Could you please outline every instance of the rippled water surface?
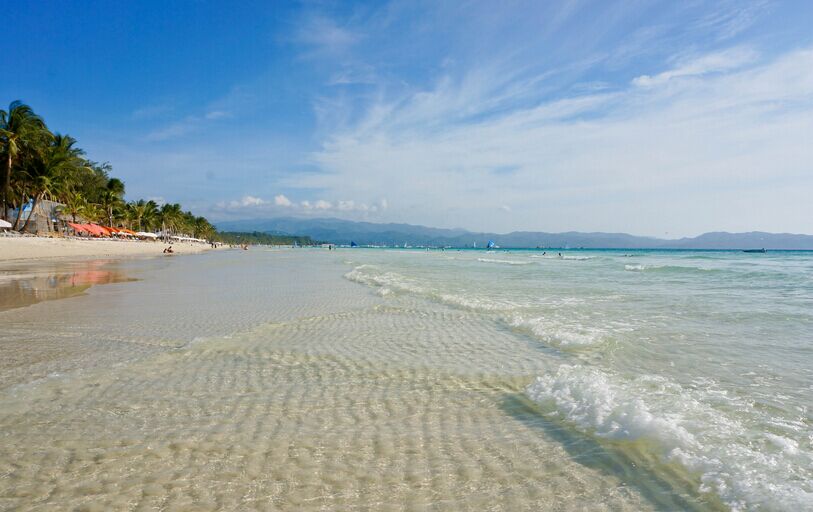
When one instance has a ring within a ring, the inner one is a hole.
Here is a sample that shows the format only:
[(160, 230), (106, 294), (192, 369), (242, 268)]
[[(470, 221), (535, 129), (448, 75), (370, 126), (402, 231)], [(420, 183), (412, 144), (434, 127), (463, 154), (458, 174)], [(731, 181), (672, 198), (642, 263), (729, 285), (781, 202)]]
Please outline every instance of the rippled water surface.
[[(0, 509), (17, 510), (688, 510), (812, 510), (813, 506), (813, 254), (791, 253), (566, 251), (561, 257), (536, 251), (487, 252), (483, 251), (255, 250), (106, 264), (101, 269), (131, 281), (84, 287), (81, 294), (0, 312)], [(20, 290), (12, 269), (5, 269), (3, 290)]]

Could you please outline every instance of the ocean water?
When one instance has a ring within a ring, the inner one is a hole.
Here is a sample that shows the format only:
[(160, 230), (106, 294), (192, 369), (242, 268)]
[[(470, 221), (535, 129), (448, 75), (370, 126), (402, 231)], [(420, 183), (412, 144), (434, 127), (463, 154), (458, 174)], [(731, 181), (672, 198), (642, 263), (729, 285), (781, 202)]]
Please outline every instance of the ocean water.
[[(30, 301), (0, 312), (0, 354), (11, 356), (0, 360), (0, 510), (357, 510), (813, 510), (813, 253), (563, 251), (561, 256), (540, 251), (294, 250), (258, 249), (107, 263), (102, 267), (117, 276), (61, 300)], [(17, 292), (42, 285), (42, 272), (23, 271), (12, 288), (15, 269), (7, 269), (3, 281)], [(80, 264), (48, 271), (60, 276), (43, 282), (76, 282), (64, 276), (83, 271)]]

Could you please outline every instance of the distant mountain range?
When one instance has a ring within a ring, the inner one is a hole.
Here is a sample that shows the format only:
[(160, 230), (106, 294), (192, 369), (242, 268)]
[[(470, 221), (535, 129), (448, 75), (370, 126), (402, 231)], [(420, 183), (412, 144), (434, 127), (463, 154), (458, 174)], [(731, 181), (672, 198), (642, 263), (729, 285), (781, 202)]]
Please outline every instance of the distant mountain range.
[(483, 247), (490, 239), (502, 248), (532, 248), (536, 247), (557, 248), (679, 249), (738, 249), (813, 250), (813, 235), (755, 232), (740, 233), (712, 232), (695, 237), (672, 240), (637, 236), (622, 233), (582, 232), (549, 233), (543, 232), (513, 232), (505, 234), (472, 232), (462, 229), (445, 229), (406, 224), (357, 222), (331, 218), (317, 218), (313, 219), (281, 217), (280, 218), (228, 221), (217, 224), (218, 229), (230, 231), (258, 231), (276, 235), (291, 235), (308, 236), (315, 240), (345, 244), (401, 246), (405, 244), (419, 246)]

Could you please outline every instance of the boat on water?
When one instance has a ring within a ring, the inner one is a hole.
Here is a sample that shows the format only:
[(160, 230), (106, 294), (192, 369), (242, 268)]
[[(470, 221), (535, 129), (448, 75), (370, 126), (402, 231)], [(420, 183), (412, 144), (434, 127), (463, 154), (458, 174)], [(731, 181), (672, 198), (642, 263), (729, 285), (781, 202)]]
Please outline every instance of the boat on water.
[(762, 248), (763, 249), (748, 249), (742, 251), (745, 253), (765, 253), (767, 252), (766, 249)]

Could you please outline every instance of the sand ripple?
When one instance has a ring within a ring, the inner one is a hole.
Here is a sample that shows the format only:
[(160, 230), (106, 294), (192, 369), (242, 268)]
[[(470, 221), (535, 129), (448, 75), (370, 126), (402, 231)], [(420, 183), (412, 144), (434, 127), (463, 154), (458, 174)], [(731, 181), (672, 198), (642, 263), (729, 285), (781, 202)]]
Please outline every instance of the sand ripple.
[[(384, 301), (362, 286), (344, 281), (340, 262), (323, 253), (304, 253), (296, 258), (272, 253), (229, 268), (231, 254), (211, 255), (212, 263), (232, 273), (235, 283), (194, 287), (202, 268), (135, 268), (145, 281), (100, 288), (89, 296), (31, 306), (15, 318), (11, 336), (24, 336), (42, 348), (74, 343), (98, 351), (125, 352), (107, 365), (91, 365), (60, 378), (14, 383), (0, 393), (0, 509), (17, 510), (612, 510), (685, 509), (688, 504), (659, 491), (657, 481), (646, 487), (636, 469), (613, 455), (595, 456), (600, 447), (584, 437), (573, 437), (538, 414), (522, 392), (533, 376), (546, 371), (537, 344), (472, 313), (407, 299)], [(121, 321), (102, 325), (84, 310), (105, 307)], [(165, 322), (139, 329), (135, 321), (149, 314)], [(140, 305), (123, 287), (156, 299)], [(52, 315), (34, 328), (25, 315)], [(194, 288), (188, 298), (176, 292), (180, 282)]]

